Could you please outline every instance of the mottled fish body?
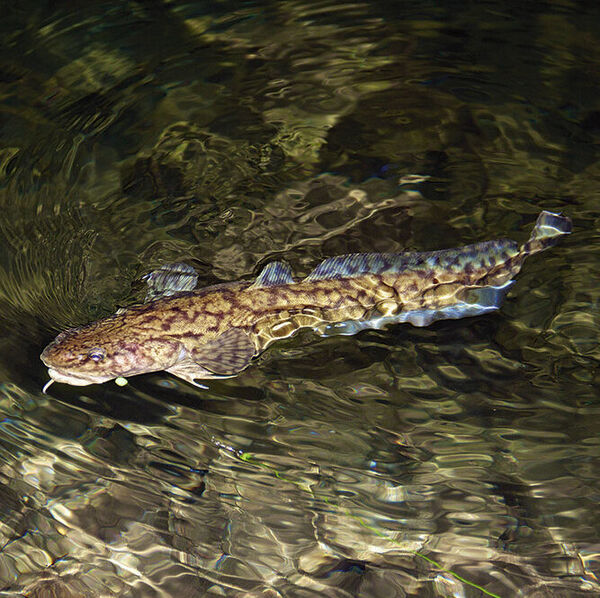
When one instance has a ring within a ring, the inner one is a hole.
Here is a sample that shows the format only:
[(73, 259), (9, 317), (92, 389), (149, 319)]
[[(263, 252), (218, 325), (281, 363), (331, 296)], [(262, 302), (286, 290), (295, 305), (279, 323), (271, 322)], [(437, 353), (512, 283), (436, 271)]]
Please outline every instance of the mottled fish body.
[(166, 266), (147, 276), (149, 302), (122, 310), (105, 319), (61, 333), (42, 353), (41, 358), (47, 366), (52, 380), (78, 385), (84, 385), (148, 372), (165, 370), (192, 383), (199, 379), (233, 376), (240, 372), (274, 341), (290, 336), (302, 328), (311, 328), (320, 334), (353, 334), (365, 328), (380, 328), (388, 324), (407, 322), (417, 326), (425, 326), (436, 320), (468, 317), (498, 309), (507, 290), (527, 257), (554, 244), (560, 236), (571, 231), (571, 221), (563, 216), (542, 211), (528, 241), (522, 246), (508, 239), (484, 242), (450, 250), (380, 254), (354, 254), (330, 258), (324, 261), (305, 279), (295, 280), (288, 265), (279, 261), (267, 265), (255, 281), (227, 283), (196, 290), (197, 273), (190, 267), (180, 263)]

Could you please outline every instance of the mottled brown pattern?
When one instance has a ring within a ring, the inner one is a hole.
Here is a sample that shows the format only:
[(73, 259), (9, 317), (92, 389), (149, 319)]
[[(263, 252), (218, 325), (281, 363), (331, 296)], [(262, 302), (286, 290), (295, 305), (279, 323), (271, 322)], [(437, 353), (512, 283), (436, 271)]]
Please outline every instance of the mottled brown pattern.
[[(306, 280), (263, 287), (249, 282), (229, 283), (203, 289), (183, 292), (124, 310), (106, 319), (62, 333), (43, 351), (41, 358), (49, 367), (52, 378), (74, 384), (86, 384), (150, 371), (167, 370), (188, 380), (235, 374), (245, 368), (251, 359), (276, 340), (288, 337), (303, 327), (316, 328), (323, 324), (371, 318), (374, 314), (389, 317), (418, 310), (437, 310), (458, 304), (469, 290), (506, 283), (517, 273), (526, 257), (554, 243), (554, 238), (570, 230), (569, 219), (543, 212), (530, 240), (519, 249), (513, 241), (497, 241), (478, 244), (455, 250), (417, 254), (369, 254), (336, 258), (322, 263)], [(361, 272), (365, 264), (373, 266), (376, 272)], [(343, 275), (331, 268), (347, 268), (348, 273)]]

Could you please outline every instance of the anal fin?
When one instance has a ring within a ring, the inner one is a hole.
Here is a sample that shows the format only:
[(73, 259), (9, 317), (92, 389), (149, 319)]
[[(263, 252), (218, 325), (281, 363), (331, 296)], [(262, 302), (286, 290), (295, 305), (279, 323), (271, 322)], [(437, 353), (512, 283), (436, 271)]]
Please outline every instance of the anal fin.
[(392, 316), (377, 316), (363, 320), (353, 320), (323, 324), (314, 328), (315, 332), (321, 336), (352, 335), (366, 329), (381, 329), (392, 324), (409, 323), (417, 327), (425, 327), (438, 320), (451, 319), (458, 319), (485, 314), (499, 309), (508, 290), (514, 281), (510, 281), (500, 286), (470, 287), (463, 291), (460, 299), (449, 305), (436, 308), (425, 308), (402, 311)]
[(471, 317), (485, 314), (499, 309), (508, 290), (512, 285), (514, 281), (511, 280), (499, 286), (468, 287), (460, 294), (460, 299), (449, 305), (439, 308), (411, 310), (397, 314), (398, 322), (407, 322), (418, 327), (427, 326), (435, 321), (447, 319), (460, 319), (466, 317)]

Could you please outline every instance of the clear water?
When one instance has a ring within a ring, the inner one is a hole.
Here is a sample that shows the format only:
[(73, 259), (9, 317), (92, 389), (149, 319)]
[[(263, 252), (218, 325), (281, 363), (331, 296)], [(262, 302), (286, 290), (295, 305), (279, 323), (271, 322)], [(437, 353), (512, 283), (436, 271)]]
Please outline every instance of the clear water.
[[(234, 597), (599, 596), (599, 334), (600, 104), (600, 5), (564, 0), (541, 2), (349, 3), (306, 1), (237, 3), (129, 2), (42, 3), (28, 0), (4, 7), (0, 36), (0, 596), (229, 596)], [(574, 233), (555, 248), (529, 260), (499, 313), (417, 329), (406, 324), (349, 336), (318, 337), (307, 333), (275, 345), (245, 374), (197, 390), (163, 373), (136, 377), (123, 389), (113, 384), (80, 388), (54, 384), (48, 397), (40, 392), (47, 378), (38, 353), (59, 330), (96, 319), (144, 295), (142, 275), (167, 262), (187, 261), (199, 271), (202, 284), (253, 277), (270, 258), (286, 258), (298, 275), (307, 274), (323, 257), (355, 251), (431, 250), (505, 236), (523, 241), (540, 210), (562, 211), (574, 219)]]

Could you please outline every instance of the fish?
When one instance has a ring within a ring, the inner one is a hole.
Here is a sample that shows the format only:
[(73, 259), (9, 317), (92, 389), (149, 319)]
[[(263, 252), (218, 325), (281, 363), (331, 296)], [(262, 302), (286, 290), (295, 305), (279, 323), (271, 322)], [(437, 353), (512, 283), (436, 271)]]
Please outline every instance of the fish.
[(510, 239), (486, 241), (454, 249), (420, 252), (350, 254), (326, 258), (304, 279), (296, 279), (286, 261), (268, 263), (255, 280), (240, 280), (197, 289), (198, 275), (192, 267), (182, 263), (168, 264), (144, 277), (148, 290), (145, 302), (121, 309), (109, 317), (60, 333), (41, 353), (41, 359), (48, 368), (50, 379), (44, 389), (54, 382), (80, 386), (114, 380), (123, 385), (129, 377), (150, 372), (164, 371), (202, 388), (198, 380), (232, 377), (243, 371), (274, 342), (291, 336), (301, 329), (310, 328), (320, 336), (351, 335), (366, 329), (379, 329), (392, 324), (409, 323), (415, 326), (426, 326), (438, 320), (475, 316), (497, 311), (527, 257), (547, 249), (572, 230), (571, 219), (560, 214), (542, 211), (529, 238), (522, 246)]

